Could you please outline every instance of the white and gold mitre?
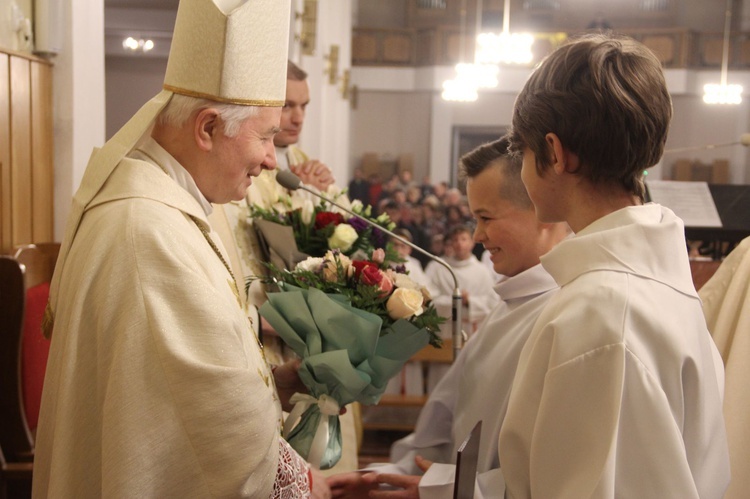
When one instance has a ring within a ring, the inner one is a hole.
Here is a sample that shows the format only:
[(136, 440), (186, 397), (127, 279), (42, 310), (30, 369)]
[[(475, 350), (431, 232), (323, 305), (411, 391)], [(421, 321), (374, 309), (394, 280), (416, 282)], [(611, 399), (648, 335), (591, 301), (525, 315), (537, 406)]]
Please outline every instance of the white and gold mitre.
[(289, 0), (244, 0), (180, 0), (164, 85), (164, 89), (180, 94), (236, 104), (260, 106), (283, 106), (285, 94), (289, 23)]
[(290, 0), (180, 0), (163, 90), (140, 109), (102, 148), (94, 150), (73, 201), (50, 290), (50, 300), (43, 325), (46, 335), (51, 334), (61, 275), (72, 243), (85, 210), (122, 159), (149, 133), (156, 118), (175, 94), (204, 98), (218, 102), (244, 105), (282, 107), (285, 99), (290, 19)]

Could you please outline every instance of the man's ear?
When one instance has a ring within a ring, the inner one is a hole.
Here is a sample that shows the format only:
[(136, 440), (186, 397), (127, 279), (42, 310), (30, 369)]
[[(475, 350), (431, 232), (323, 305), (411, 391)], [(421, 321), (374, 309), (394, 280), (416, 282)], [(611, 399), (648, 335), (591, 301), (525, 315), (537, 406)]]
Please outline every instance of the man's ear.
[(558, 136), (555, 134), (550, 132), (545, 135), (545, 139), (548, 146), (550, 156), (550, 160), (553, 170), (556, 174), (569, 173), (573, 173), (578, 170), (578, 157), (565, 148)]
[(206, 108), (199, 111), (194, 122), (194, 136), (196, 144), (200, 149), (207, 152), (212, 150), (214, 141), (219, 132), (220, 120), (220, 113), (214, 108)]

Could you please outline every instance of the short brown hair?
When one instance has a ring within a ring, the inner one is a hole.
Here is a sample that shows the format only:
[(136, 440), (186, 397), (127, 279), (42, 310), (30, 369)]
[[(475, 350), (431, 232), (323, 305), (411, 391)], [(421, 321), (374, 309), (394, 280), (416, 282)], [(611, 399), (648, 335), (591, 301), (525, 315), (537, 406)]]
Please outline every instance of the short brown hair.
[(501, 197), (513, 203), (520, 208), (531, 209), (533, 206), (521, 178), (522, 160), (521, 156), (517, 154), (510, 154), (509, 149), (510, 143), (509, 136), (506, 135), (495, 141), (483, 144), (462, 156), (459, 161), (459, 174), (461, 178), (473, 178), (491, 166), (496, 164), (500, 167), (503, 177), (500, 192)]
[(287, 71), (287, 80), (296, 81), (306, 81), (308, 74), (302, 69), (290, 60), (288, 60)]
[(579, 157), (581, 166), (576, 173), (595, 183), (616, 184), (643, 198), (644, 194), (643, 171), (657, 163), (662, 156), (672, 114), (672, 106), (659, 60), (648, 48), (630, 38), (608, 34), (594, 34), (578, 38), (559, 48), (546, 58), (533, 73), (517, 98), (512, 117), (511, 151), (519, 152), (528, 147), (536, 156), (536, 166), (540, 176), (551, 166), (545, 135), (554, 132), (566, 148)]
[(464, 233), (469, 234), (470, 238), (472, 236), (473, 232), (472, 228), (467, 225), (463, 224), (459, 224), (449, 228), (449, 229), (446, 237), (448, 241), (452, 241), (454, 239), (459, 235)]

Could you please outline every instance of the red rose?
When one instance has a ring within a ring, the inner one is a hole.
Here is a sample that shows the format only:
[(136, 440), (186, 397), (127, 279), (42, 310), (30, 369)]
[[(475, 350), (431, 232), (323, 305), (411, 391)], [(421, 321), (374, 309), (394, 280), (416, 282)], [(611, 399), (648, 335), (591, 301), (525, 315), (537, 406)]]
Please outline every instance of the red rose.
[(331, 224), (338, 225), (344, 222), (344, 219), (342, 215), (338, 213), (328, 212), (318, 212), (315, 217), (315, 229), (319, 230), (324, 228)]
[(360, 281), (365, 284), (369, 285), (376, 286), (381, 290), (381, 295), (387, 295), (393, 288), (393, 283), (387, 275), (374, 265), (367, 266), (362, 269), (361, 274)]
[(368, 267), (372, 267), (378, 270), (378, 266), (374, 262), (368, 261), (355, 260), (351, 262), (355, 269), (355, 277), (359, 279), (364, 269)]

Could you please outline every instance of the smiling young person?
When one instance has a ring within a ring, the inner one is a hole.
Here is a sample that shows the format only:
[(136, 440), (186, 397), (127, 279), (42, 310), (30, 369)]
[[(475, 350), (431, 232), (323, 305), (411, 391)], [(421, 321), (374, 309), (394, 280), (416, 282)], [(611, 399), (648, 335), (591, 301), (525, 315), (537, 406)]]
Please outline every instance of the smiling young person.
[[(357, 497), (365, 490), (372, 490), (371, 498), (387, 491), (375, 490), (381, 483), (403, 489), (404, 497), (451, 498), (453, 490), (454, 462), (457, 448), (479, 420), (483, 421), (478, 468), (479, 498), (502, 497), (502, 477), (497, 456), (497, 438), (502, 425), (511, 385), (521, 349), (539, 313), (557, 288), (552, 278), (539, 264), (539, 258), (569, 234), (565, 223), (543, 223), (538, 221), (520, 178), (521, 158), (508, 155), (508, 138), (503, 138), (475, 149), (461, 158), (460, 171), (467, 179), (467, 194), (471, 211), (477, 222), (474, 239), (491, 251), (495, 270), (505, 276), (493, 289), (500, 300), (477, 333), (467, 342), (454, 364), (432, 392), (420, 416), (414, 433), (395, 443), (391, 450), (391, 465), (377, 467), (368, 477), (358, 473), (328, 478), (334, 497)], [(422, 477), (423, 470), (431, 463), (415, 460), (417, 454), (434, 462)]]

